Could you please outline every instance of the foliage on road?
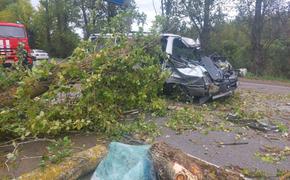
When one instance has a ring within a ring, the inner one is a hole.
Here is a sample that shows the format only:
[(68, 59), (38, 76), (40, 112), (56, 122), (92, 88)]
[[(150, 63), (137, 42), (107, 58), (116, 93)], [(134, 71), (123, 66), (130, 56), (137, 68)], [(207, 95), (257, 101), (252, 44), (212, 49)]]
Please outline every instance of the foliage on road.
[(285, 115), (280, 113), (277, 109), (273, 108), (273, 103), (278, 102), (282, 105), (286, 103), (290, 100), (289, 97), (283, 95), (279, 96), (272, 94), (265, 94), (253, 91), (239, 90), (233, 96), (226, 98), (213, 101), (201, 106), (194, 104), (186, 104), (175, 102), (171, 102), (169, 106), (171, 111), (168, 114), (168, 119), (166, 126), (180, 133), (189, 130), (198, 130), (207, 134), (210, 131), (223, 131), (228, 132), (230, 131), (241, 130), (241, 127), (249, 127), (255, 130), (263, 131), (264, 125), (268, 126), (274, 130), (286, 135), (289, 133), (289, 128), (287, 122), (276, 120), (279, 119), (286, 119), (289, 117), (284, 117)]
[(279, 147), (274, 147), (264, 146), (264, 147), (260, 149), (260, 152), (256, 152), (255, 156), (263, 161), (267, 163), (277, 163), (279, 162), (287, 159), (287, 156), (290, 156), (290, 148), (286, 146), (284, 149), (278, 148)]
[(181, 108), (176, 110), (171, 113), (170, 118), (166, 125), (171, 128), (178, 132), (181, 132), (187, 130), (197, 130), (200, 125), (204, 122), (204, 118), (203, 111), (196, 110), (187, 108)]
[(65, 158), (70, 156), (73, 152), (72, 148), (72, 144), (71, 140), (67, 137), (62, 138), (64, 139), (60, 139), (51, 143), (47, 148), (47, 154), (43, 155), (40, 166), (43, 167), (44, 167), (48, 164), (46, 163), (60, 163)]
[[(32, 70), (14, 71), (6, 70), (2, 71), (3, 77), (0, 82), (4, 89), (12, 85), (17, 85), (16, 98), (13, 107), (2, 108), (0, 112), (0, 131), (1, 137), (19, 137), (51, 135), (78, 130), (91, 130), (103, 132), (112, 135), (119, 135), (127, 131), (132, 129), (119, 122), (127, 111), (138, 109), (141, 113), (142, 111), (153, 112), (156, 110), (156, 114), (165, 114), (162, 110), (163, 104), (158, 95), (162, 89), (166, 74), (162, 72), (159, 61), (162, 54), (159, 46), (154, 43), (156, 37), (144, 37), (140, 36), (134, 41), (123, 40), (119, 45), (108, 46), (97, 53), (89, 53), (86, 48), (82, 47), (77, 48), (68, 62), (59, 65), (54, 62), (46, 64)], [(47, 92), (41, 96), (31, 99), (28, 95), (35, 83), (41, 81), (45, 81), (52, 76), (53, 72), (54, 79), (51, 83)], [(11, 82), (6, 78), (11, 76)], [(81, 68), (81, 66), (86, 66), (86, 68)], [(62, 69), (57, 71), (54, 69)]]

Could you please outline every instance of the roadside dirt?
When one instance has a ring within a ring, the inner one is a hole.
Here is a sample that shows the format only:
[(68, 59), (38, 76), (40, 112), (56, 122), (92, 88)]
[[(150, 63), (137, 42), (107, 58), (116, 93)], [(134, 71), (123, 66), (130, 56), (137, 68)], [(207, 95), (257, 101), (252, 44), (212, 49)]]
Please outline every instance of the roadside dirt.
[(239, 78), (239, 81), (242, 82), (247, 82), (257, 84), (263, 84), (270, 85), (279, 86), (290, 87), (290, 82), (277, 81), (271, 80), (267, 80), (255, 79)]
[(290, 83), (281, 82), (273, 81), (257, 80), (245, 79), (241, 78), (243, 79), (240, 79), (240, 85), (239, 85), (241, 89), (246, 89), (253, 90), (261, 92), (272, 93), (277, 93), (277, 95), (282, 94), (290, 94)]
[[(0, 179), (6, 179), (15, 178), (19, 176), (24, 173), (30, 172), (34, 169), (39, 167), (41, 160), (41, 156), (47, 152), (47, 146), (51, 143), (47, 141), (38, 141), (40, 142), (35, 142), (22, 145), (18, 147), (19, 151), (17, 161), (8, 164), (11, 171), (8, 172), (5, 163), (6, 158), (4, 155), (8, 153), (13, 151), (14, 147), (3, 147), (5, 148), (0, 147), (0, 156), (1, 154), (0, 160), (1, 164), (0, 169)], [(76, 134), (67, 136), (72, 140), (73, 148), (73, 152), (79, 152), (90, 148), (98, 144), (102, 144), (106, 142), (104, 138), (99, 135), (95, 134)]]
[[(285, 159), (275, 163), (270, 163), (264, 162), (255, 155), (258, 152), (265, 146), (278, 147), (283, 148), (290, 147), (290, 140), (289, 133), (271, 132), (260, 132), (240, 125), (227, 122), (225, 119), (216, 118), (216, 116), (220, 116), (220, 112), (216, 113), (210, 113), (208, 117), (213, 119), (215, 125), (225, 126), (221, 130), (215, 129), (208, 131), (186, 131), (182, 133), (178, 133), (165, 126), (169, 117), (159, 118), (155, 119), (160, 128), (161, 132), (161, 136), (156, 139), (159, 141), (164, 141), (192, 155), (221, 166), (234, 166), (253, 170), (257, 169), (265, 172), (268, 178), (275, 178), (277, 173), (277, 169), (282, 170), (290, 170), (290, 159), (288, 155)], [(274, 120), (282, 123), (290, 129), (290, 84), (286, 83), (250, 80), (241, 79), (239, 89), (237, 92), (243, 102), (242, 106), (252, 111), (263, 113), (267, 119)], [(13, 147), (7, 148), (0, 148), (0, 180), (8, 177), (13, 178), (30, 171), (39, 166), (41, 156), (45, 153), (48, 142), (37, 142), (24, 145), (19, 148), (19, 156), (16, 163), (10, 165), (10, 172), (8, 172), (5, 163), (5, 155), (13, 149)], [(83, 135), (71, 135), (70, 137), (74, 144), (74, 151), (77, 152), (91, 147), (98, 143), (103, 142), (104, 139), (96, 138), (100, 136), (94, 134)], [(189, 107), (194, 108), (195, 105), (186, 104), (175, 102), (170, 102), (172, 106)], [(220, 143), (237, 143), (243, 142), (246, 144), (236, 145), (220, 145)], [(232, 109), (221, 108), (221, 112), (225, 113)], [(211, 102), (208, 106), (215, 105), (215, 102)], [(217, 104), (223, 104), (223, 101), (217, 101)]]

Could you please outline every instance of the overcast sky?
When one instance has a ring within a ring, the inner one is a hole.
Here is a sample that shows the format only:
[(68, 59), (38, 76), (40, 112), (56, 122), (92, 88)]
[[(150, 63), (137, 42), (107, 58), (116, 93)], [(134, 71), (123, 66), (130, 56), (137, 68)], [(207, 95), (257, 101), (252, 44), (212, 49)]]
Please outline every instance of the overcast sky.
[(135, 0), (135, 1), (140, 12), (144, 12), (147, 16), (147, 25), (145, 27), (145, 32), (151, 25), (153, 20), (155, 20), (155, 16), (161, 14), (161, 0)]
[[(151, 25), (153, 20), (155, 19), (155, 15), (156, 15), (155, 9), (156, 9), (157, 13), (160, 15), (161, 11), (160, 13), (161, 0), (135, 0), (135, 1), (140, 12), (144, 12), (147, 16), (147, 22), (144, 28), (145, 28), (145, 31), (147, 31)], [(39, 0), (31, 0), (33, 6), (36, 7), (38, 6), (39, 2)], [(138, 30), (137, 26), (133, 27), (133, 30)], [(154, 9), (154, 5), (155, 7)]]

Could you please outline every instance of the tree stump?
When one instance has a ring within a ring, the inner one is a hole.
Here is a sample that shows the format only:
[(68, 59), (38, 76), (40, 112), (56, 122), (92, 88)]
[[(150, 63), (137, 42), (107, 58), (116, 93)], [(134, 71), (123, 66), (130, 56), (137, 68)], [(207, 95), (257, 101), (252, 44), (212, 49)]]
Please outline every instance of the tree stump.
[(150, 153), (152, 158), (155, 170), (158, 178), (162, 180), (204, 180), (202, 179), (211, 180), (221, 179), (236, 180), (240, 180), (245, 179), (244, 176), (236, 172), (230, 171), (207, 162), (187, 154), (178, 149), (171, 147), (165, 143), (161, 142), (152, 145), (150, 149)]

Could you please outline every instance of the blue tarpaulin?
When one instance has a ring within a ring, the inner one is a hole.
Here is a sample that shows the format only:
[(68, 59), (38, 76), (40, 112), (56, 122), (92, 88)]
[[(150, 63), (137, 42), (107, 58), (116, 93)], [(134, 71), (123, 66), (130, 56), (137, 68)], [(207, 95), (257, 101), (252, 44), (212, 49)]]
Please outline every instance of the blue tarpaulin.
[(149, 154), (149, 150), (150, 146), (148, 145), (143, 145), (139, 146), (135, 145), (130, 145), (114, 142), (109, 145), (109, 152), (107, 156), (103, 159), (92, 176), (91, 180), (155, 180), (155, 174), (153, 164)]
[(123, 5), (125, 1), (126, 0), (107, 0), (108, 2), (113, 3), (119, 5)]

